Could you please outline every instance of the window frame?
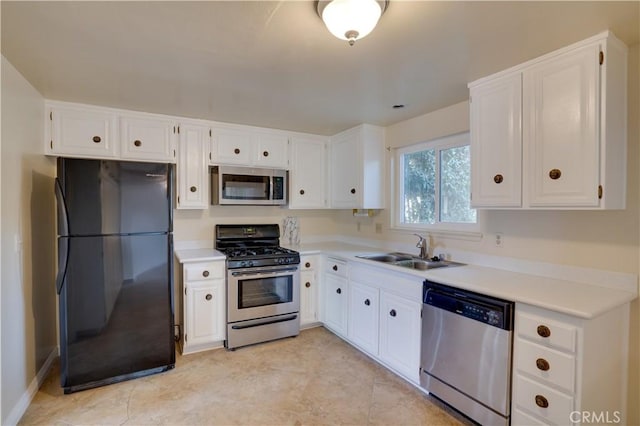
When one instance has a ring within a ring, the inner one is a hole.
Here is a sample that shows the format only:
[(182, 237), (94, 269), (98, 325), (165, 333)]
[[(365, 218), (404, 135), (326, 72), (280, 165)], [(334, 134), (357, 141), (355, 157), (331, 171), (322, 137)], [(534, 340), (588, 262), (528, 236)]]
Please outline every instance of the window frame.
[[(441, 137), (435, 139), (397, 148), (391, 157), (391, 177), (392, 203), (391, 207), (392, 221), (392, 229), (410, 231), (420, 231), (433, 234), (440, 234), (474, 240), (481, 238), (480, 227), (482, 218), (481, 209), (476, 209), (476, 223), (446, 222), (440, 221), (441, 214), (440, 210), (441, 204), (440, 193), (441, 181), (440, 183), (441, 151), (443, 150), (465, 146), (470, 146), (470, 132), (465, 132)], [(404, 197), (403, 174), (404, 170), (403, 155), (431, 149), (436, 151), (435, 159), (436, 163), (435, 172), (437, 185), (435, 185), (435, 201), (437, 221), (432, 224), (403, 223), (404, 214)]]

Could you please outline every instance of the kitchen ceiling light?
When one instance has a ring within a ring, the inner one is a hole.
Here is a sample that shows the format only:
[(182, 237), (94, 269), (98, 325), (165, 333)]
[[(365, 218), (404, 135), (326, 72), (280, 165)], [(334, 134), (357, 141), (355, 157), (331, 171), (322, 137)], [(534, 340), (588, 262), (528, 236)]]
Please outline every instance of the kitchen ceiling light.
[(323, 20), (326, 26), (331, 33), (338, 38), (349, 42), (349, 45), (353, 45), (356, 40), (363, 38), (371, 32), (375, 27), (380, 17), (384, 12), (388, 4), (388, 0), (381, 1), (371, 0), (319, 0), (317, 6), (317, 13)]

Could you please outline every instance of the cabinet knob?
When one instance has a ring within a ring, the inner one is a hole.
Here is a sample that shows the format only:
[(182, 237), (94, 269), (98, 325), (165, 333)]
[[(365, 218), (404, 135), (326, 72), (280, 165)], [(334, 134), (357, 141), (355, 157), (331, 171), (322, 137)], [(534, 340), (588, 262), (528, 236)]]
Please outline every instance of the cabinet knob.
[(143, 143), (139, 140), (136, 140), (135, 139), (134, 144), (136, 147), (140, 147), (142, 144)]
[(212, 299), (212, 295), (211, 294), (207, 294), (205, 297), (206, 300), (209, 301)]
[(536, 405), (542, 408), (547, 408), (549, 405), (549, 403), (546, 397), (543, 396), (538, 394), (538, 395), (535, 396), (535, 399)]
[(197, 190), (198, 189), (194, 186), (191, 186), (190, 189), (191, 192), (196, 192)]
[(500, 174), (496, 174), (493, 179), (496, 184), (499, 184), (503, 182), (503, 176)]
[(92, 138), (93, 142), (98, 143), (102, 142), (101, 141), (101, 137), (99, 136), (95, 136)]
[(341, 294), (342, 293), (341, 288), (338, 288), (336, 291), (337, 294)]
[(356, 189), (355, 188), (351, 188), (350, 192), (351, 194), (355, 194), (356, 193)]
[(556, 180), (560, 178), (561, 176), (561, 171), (558, 169), (553, 169), (549, 171), (549, 176), (552, 180)]
[(549, 337), (551, 335), (551, 331), (548, 326), (543, 325), (539, 325), (537, 328), (537, 334), (542, 337), (545, 338)]
[(302, 189), (299, 191), (300, 195), (304, 195), (305, 193), (304, 189)]
[(389, 313), (391, 317), (396, 317), (397, 313), (396, 313), (395, 309), (392, 309)]
[(267, 151), (263, 151), (263, 155), (264, 157), (268, 157), (269, 156), (269, 152)]
[(202, 272), (203, 277), (208, 277), (209, 275), (209, 271), (205, 270), (204, 272), (203, 270), (203, 274)]
[(240, 153), (240, 149), (239, 148), (235, 148), (234, 151), (235, 154), (239, 154)]
[(370, 306), (370, 300), (368, 299), (367, 298), (364, 302), (364, 303), (366, 306)]
[(338, 271), (338, 267), (339, 266), (335, 265), (331, 268), (335, 271)]
[(543, 371), (547, 371), (550, 369), (550, 365), (548, 361), (547, 360), (542, 358), (538, 358), (536, 361), (536, 365), (539, 370)]
[(306, 268), (310, 268), (311, 266), (310, 262), (306, 262), (305, 265)]
[(311, 287), (311, 283), (310, 282), (306, 282), (305, 285), (306, 288), (310, 288)]

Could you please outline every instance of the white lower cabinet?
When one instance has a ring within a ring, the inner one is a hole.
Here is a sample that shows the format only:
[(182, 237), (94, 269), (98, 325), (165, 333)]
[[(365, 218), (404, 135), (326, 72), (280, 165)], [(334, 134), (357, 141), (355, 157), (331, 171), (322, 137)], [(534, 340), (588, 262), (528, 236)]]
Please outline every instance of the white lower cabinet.
[(300, 290), (300, 324), (302, 328), (318, 325), (319, 318), (318, 305), (318, 282), (317, 275), (319, 271), (320, 257), (317, 255), (301, 255)]
[(225, 309), (226, 305), (224, 272), (226, 262), (222, 261), (189, 263), (183, 265), (183, 305), (184, 331), (182, 335), (182, 353), (186, 354), (222, 346), (225, 336), (226, 325), (225, 316)]
[(367, 285), (352, 281), (349, 285), (348, 328), (348, 337), (353, 343), (372, 355), (378, 355), (379, 329), (379, 289)]
[[(323, 289), (321, 301), (324, 313), (323, 322), (326, 327), (342, 337), (392, 370), (414, 383), (419, 384), (419, 370), (421, 327), (421, 280), (414, 276), (391, 272), (379, 267), (372, 267), (359, 262), (338, 264), (329, 257), (324, 269), (322, 285)], [(348, 299), (344, 294), (348, 289)], [(341, 271), (346, 275), (339, 275)]]
[(407, 299), (382, 290), (380, 298), (380, 346), (379, 355), (381, 360), (406, 377), (416, 383), (419, 382), (420, 344), (421, 336), (421, 300), (416, 301)]
[(323, 296), (322, 300), (323, 312), (323, 322), (325, 326), (341, 336), (347, 336), (348, 289), (347, 268), (347, 262), (332, 258), (328, 258), (325, 264), (325, 271), (323, 285)]
[(626, 351), (628, 335), (629, 309), (628, 304), (591, 319), (578, 318), (528, 305), (516, 303), (514, 342), (512, 408), (512, 425), (550, 425), (581, 424), (584, 413), (589, 416), (585, 418), (620, 419), (615, 423), (626, 424), (626, 394), (624, 390), (627, 377)]

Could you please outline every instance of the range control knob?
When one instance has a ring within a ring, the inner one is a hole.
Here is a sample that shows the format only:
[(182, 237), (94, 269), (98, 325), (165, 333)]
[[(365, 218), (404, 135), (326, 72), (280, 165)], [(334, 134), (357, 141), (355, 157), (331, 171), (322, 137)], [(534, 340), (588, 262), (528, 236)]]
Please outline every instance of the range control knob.
[(488, 311), (487, 314), (487, 322), (492, 325), (498, 325), (500, 322), (500, 317), (497, 311)]

